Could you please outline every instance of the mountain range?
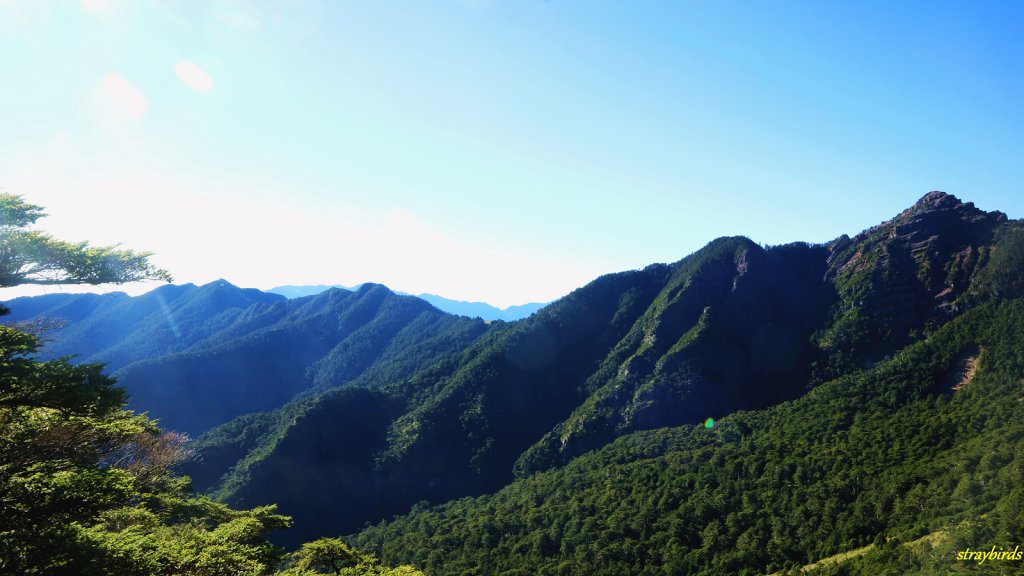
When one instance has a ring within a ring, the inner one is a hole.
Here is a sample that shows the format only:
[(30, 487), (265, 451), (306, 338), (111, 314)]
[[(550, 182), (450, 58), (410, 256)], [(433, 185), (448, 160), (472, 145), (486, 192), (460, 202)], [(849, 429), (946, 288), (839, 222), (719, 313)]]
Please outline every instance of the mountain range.
[(491, 322), (443, 313), (425, 301), (372, 284), (292, 299), (217, 283), (199, 287), (164, 287), (136, 299), (113, 295), (64, 300), (52, 297), (11, 300), (12, 320), (34, 321), (61, 316), (67, 326), (52, 331), (49, 354), (79, 353), (82, 361), (105, 361), (133, 396), (133, 406), (161, 419), (162, 426), (195, 434), (196, 459), (183, 467), (197, 487), (236, 507), (277, 503), (297, 526), (277, 539), (283, 545), (343, 533), (389, 562), (413, 563), (433, 574), (755, 574), (797, 569), (840, 553), (861, 550), (847, 561), (813, 567), (819, 574), (876, 574), (879, 566), (907, 573), (942, 568), (927, 552), (1024, 536), (1024, 457), (1019, 406), (1024, 378), (1024, 223), (933, 191), (895, 217), (867, 230), (822, 244), (796, 243), (768, 248), (743, 237), (720, 238), (677, 262), (604, 276), (520, 320)]
[[(430, 303), (440, 310), (449, 313), (473, 318), (478, 317), (484, 320), (498, 320), (513, 321), (528, 317), (547, 303), (529, 303), (501, 308), (482, 302), (472, 302), (455, 300), (428, 293), (421, 293), (416, 296)], [(333, 288), (340, 288), (350, 290), (356, 290), (361, 286), (349, 287), (338, 285), (285, 285), (271, 288), (266, 292), (283, 295), (288, 298), (296, 298), (315, 295)], [(409, 295), (403, 292), (395, 292), (401, 295)]]
[(79, 362), (104, 362), (131, 394), (131, 407), (157, 417), (165, 428), (196, 435), (243, 414), (277, 408), (298, 395), (354, 383), (386, 381), (418, 371), (436, 355), (462, 348), (486, 330), (485, 321), (446, 314), (419, 298), (396, 295), (383, 286), (365, 283), (356, 291), (333, 289), (317, 295), (293, 300), (252, 289), (242, 289), (222, 280), (205, 285), (164, 286), (137, 298), (118, 294), (52, 295), (11, 300), (9, 322), (41, 325), (48, 340), (47, 354), (53, 358), (77, 353)]

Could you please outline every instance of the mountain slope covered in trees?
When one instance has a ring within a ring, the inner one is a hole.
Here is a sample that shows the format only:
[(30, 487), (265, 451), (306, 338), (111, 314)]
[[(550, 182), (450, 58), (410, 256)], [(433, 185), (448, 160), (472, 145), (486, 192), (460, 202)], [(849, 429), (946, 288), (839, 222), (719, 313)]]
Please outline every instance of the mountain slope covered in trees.
[[(819, 559), (874, 543), (879, 553), (832, 573), (878, 574), (894, 568), (901, 574), (953, 573), (957, 550), (1002, 547), (1012, 550), (1024, 535), (1024, 421), (1019, 414), (1024, 395), (1024, 299), (985, 304), (873, 367), (829, 381), (799, 399), (760, 411), (734, 413), (709, 427), (689, 425), (630, 434), (559, 469), (520, 479), (493, 495), (458, 500), (364, 530), (352, 542), (380, 552), (387, 561), (413, 562), (432, 574), (763, 574), (803, 566)], [(899, 544), (942, 531), (953, 532), (930, 555)], [(963, 369), (965, 360), (978, 363), (968, 378)]]
[(381, 285), (365, 284), (356, 293), (335, 289), (313, 297), (247, 309), (246, 313), (214, 339), (204, 341), (183, 352), (129, 365), (119, 372), (120, 381), (132, 395), (134, 405), (161, 407), (157, 415), (165, 427), (196, 434), (242, 414), (275, 409), (299, 394), (333, 387), (360, 384), (370, 387), (409, 375), (434, 363), (436, 356), (460, 349), (477, 338), (488, 328), (483, 321), (446, 315), (419, 299), (395, 295)]
[(396, 295), (380, 285), (366, 284), (354, 292), (334, 288), (316, 296), (292, 300), (250, 289), (241, 289), (221, 280), (202, 286), (166, 286), (134, 299), (121, 293), (102, 295), (55, 295), (11, 300), (12, 321), (59, 326), (44, 333), (49, 340), (45, 350), (51, 358), (77, 353), (79, 362), (105, 362), (132, 396), (130, 406), (160, 419), (162, 427), (195, 435), (246, 413), (276, 409), (299, 394), (354, 383), (370, 386), (403, 377), (432, 363), (437, 355), (465, 347), (488, 328), (483, 321), (446, 315), (420, 299)]
[(45, 329), (46, 346), (41, 352), (52, 358), (74, 355), (77, 363), (103, 362), (110, 371), (115, 371), (127, 364), (185, 350), (230, 326), (251, 306), (272, 304), (283, 301), (282, 297), (250, 289), (240, 289), (222, 279), (202, 286), (189, 284), (163, 286), (135, 298), (121, 292), (102, 294), (52, 294), (43, 296), (19, 298), (6, 302), (11, 311), (5, 322), (26, 322), (36, 324)]
[(899, 216), (852, 238), (843, 237), (824, 245), (796, 244), (764, 248), (744, 238), (722, 238), (676, 263), (602, 277), (520, 322), (495, 325), (464, 349), (436, 357), (432, 365), (367, 392), (336, 390), (212, 430), (196, 444), (203, 459), (190, 470), (204, 487), (228, 503), (245, 506), (275, 501), (311, 533), (293, 533), (292, 538), (350, 531), (408, 509), (416, 502), (441, 503), (456, 497), (490, 493), (518, 479), (561, 466), (633, 432), (685, 425), (742, 410), (756, 410), (794, 399), (826, 382), (872, 367), (961, 314), (990, 301), (1020, 296), (1024, 229), (998, 212), (987, 213), (943, 193), (931, 193)]
[[(438, 574), (759, 573), (787, 570), (868, 545), (867, 553), (840, 566), (813, 568), (827, 574), (942, 571), (939, 561), (961, 544), (1009, 543), (1020, 536), (1019, 431), (1014, 423), (1024, 371), (1019, 357), (1024, 289), (1024, 224), (935, 191), (895, 217), (863, 232), (819, 245), (762, 246), (742, 237), (721, 238), (679, 261), (601, 277), (519, 322), (486, 322), (444, 314), (425, 302), (373, 285), (287, 301), (271, 295), (237, 294), (201, 325), (176, 328), (196, 341), (123, 365), (119, 372), (139, 405), (160, 406), (165, 426), (204, 433), (192, 446), (199, 457), (181, 466), (198, 488), (230, 506), (252, 508), (275, 502), (297, 525), (275, 540), (290, 547), (323, 535), (361, 532), (350, 537), (392, 562), (412, 562)], [(164, 306), (153, 325), (153, 340), (173, 334)], [(90, 310), (119, 305), (98, 300), (84, 304), (77, 322), (88, 327)]]

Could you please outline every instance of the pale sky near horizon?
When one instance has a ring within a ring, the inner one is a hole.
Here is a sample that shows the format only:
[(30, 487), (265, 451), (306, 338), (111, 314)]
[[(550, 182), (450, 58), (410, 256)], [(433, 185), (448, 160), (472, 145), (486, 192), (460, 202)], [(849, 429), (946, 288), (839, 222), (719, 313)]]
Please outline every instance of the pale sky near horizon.
[[(0, 188), (48, 209), (38, 227), (61, 238), (154, 251), (153, 262), (172, 271), (178, 283), (225, 279), (243, 287), (380, 282), (398, 290), (506, 305), (554, 299), (602, 274), (678, 260), (718, 236), (742, 234), (762, 243), (819, 242), (867, 228), (898, 213), (930, 190), (945, 190), (984, 209), (1024, 218), (1024, 2), (650, 2), (559, 0), (316, 1), (0, 0)], [(8, 288), (0, 300), (25, 293)]]

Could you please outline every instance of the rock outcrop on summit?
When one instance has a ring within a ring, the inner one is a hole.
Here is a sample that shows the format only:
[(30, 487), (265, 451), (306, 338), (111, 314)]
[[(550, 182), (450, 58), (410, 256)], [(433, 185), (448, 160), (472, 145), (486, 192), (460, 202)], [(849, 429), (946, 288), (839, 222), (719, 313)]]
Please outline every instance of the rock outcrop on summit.
[[(823, 348), (843, 353), (849, 363), (873, 363), (894, 346), (902, 346), (923, 330), (930, 330), (984, 297), (985, 288), (977, 283), (1000, 244), (1020, 228), (1019, 223), (1009, 221), (1005, 213), (983, 211), (944, 192), (932, 191), (896, 217), (849, 238), (845, 235), (829, 243), (826, 280), (835, 285), (839, 301), (831, 327), (817, 340)], [(864, 341), (865, 346), (852, 349), (852, 340)], [(852, 337), (841, 337), (844, 331), (852, 333)]]

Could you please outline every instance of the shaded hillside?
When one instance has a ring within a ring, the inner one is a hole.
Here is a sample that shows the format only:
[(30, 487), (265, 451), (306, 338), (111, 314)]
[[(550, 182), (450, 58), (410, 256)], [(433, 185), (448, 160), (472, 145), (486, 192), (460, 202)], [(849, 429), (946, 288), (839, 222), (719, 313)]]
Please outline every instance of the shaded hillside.
[(7, 322), (24, 322), (45, 328), (46, 354), (53, 358), (76, 353), (75, 362), (106, 362), (131, 395), (130, 406), (160, 420), (163, 427), (196, 435), (243, 414), (276, 409), (302, 393), (309, 394), (344, 385), (380, 386), (406, 377), (433, 364), (438, 356), (462, 349), (488, 329), (484, 322), (447, 315), (421, 299), (396, 295), (381, 285), (366, 284), (356, 291), (333, 289), (312, 297), (290, 300), (278, 295), (237, 287), (221, 280), (202, 286), (164, 286), (136, 298), (121, 293), (60, 295), (13, 299)]
[[(858, 235), (821, 246), (801, 244), (764, 248), (744, 238), (722, 238), (677, 263), (603, 277), (520, 322), (498, 323), (468, 347), (438, 356), (433, 364), (394, 379), (377, 391), (390, 408), (379, 414), (358, 452), (337, 436), (332, 422), (361, 417), (360, 403), (331, 392), (262, 416), (214, 430), (197, 444), (217, 470), (201, 475), (207, 482), (225, 470), (228, 474), (212, 488), (223, 500), (244, 506), (276, 501), (309, 532), (290, 535), (296, 539), (357, 529), (364, 521), (377, 521), (423, 500), (438, 503), (461, 496), (492, 492), (520, 477), (563, 464), (635, 431), (687, 424), (741, 410), (759, 409), (802, 395), (809, 387), (872, 364), (930, 333), (965, 310), (1019, 290), (1020, 225), (999, 213), (984, 213), (945, 194), (932, 193), (892, 221)], [(966, 251), (989, 255), (966, 264)], [(331, 483), (345, 488), (329, 496)], [(929, 298), (917, 305), (920, 291)]]
[(821, 281), (825, 268), (826, 249), (798, 244), (765, 249), (744, 238), (719, 239), (673, 267), (667, 282), (639, 320), (586, 381), (589, 397), (575, 411), (522, 457), (517, 465), (521, 475), (564, 463), (576, 455), (598, 447), (629, 431), (677, 425), (717, 417), (741, 409), (764, 407), (803, 393), (817, 351), (810, 343), (810, 337), (835, 299), (831, 285)]
[[(514, 482), (493, 495), (460, 500), (432, 508), (419, 508), (402, 518), (370, 528), (351, 538), (356, 545), (377, 551), (386, 561), (412, 562), (432, 574), (583, 574), (625, 576), (632, 574), (764, 574), (785, 570), (873, 543), (880, 551), (857, 561), (857, 573), (944, 573), (957, 565), (956, 550), (1012, 545), (1024, 538), (1024, 421), (1019, 414), (1019, 399), (1024, 397), (1024, 299), (1005, 304), (981, 306), (867, 372), (858, 372), (824, 384), (798, 400), (760, 411), (736, 413), (717, 422), (714, 427), (684, 426), (628, 435), (563, 467)], [(947, 384), (965, 351), (982, 350), (979, 367), (965, 388), (954, 394)], [(953, 527), (952, 541), (931, 555), (903, 550), (899, 543)]]
[(484, 322), (446, 315), (419, 299), (395, 295), (381, 285), (366, 284), (354, 293), (334, 288), (317, 296), (251, 308), (215, 336), (179, 353), (128, 365), (118, 373), (121, 383), (131, 394), (131, 406), (149, 411), (165, 428), (197, 434), (245, 413), (273, 410), (302, 393), (358, 382), (367, 386), (381, 385), (431, 366), (437, 355), (462, 348), (487, 330)]
[[(216, 494), (230, 502), (276, 501), (311, 532), (296, 531), (282, 537), (297, 543), (309, 533), (326, 533), (340, 525), (353, 529), (369, 518), (377, 519), (402, 511), (423, 498), (437, 501), (496, 488), (511, 479), (511, 467), (517, 454), (573, 409), (583, 391), (563, 384), (582, 380), (595, 368), (609, 347), (625, 333), (643, 310), (639, 305), (655, 295), (665, 274), (663, 267), (607, 276), (551, 305), (529, 319), (515, 324), (493, 324), (491, 330), (465, 350), (444, 356), (426, 370), (398, 380), (381, 391), (402, 400), (401, 410), (380, 421), (384, 434), (372, 437), (355, 454), (341, 436), (332, 432), (337, 423), (360, 417), (366, 411), (344, 390), (332, 391), (281, 410), (296, 417), (273, 416), (270, 433), (251, 434), (250, 426), (266, 426), (266, 420), (252, 417), (248, 427), (233, 423), (211, 431), (197, 443), (203, 458), (231, 452), (230, 446), (251, 448), (249, 454), (229, 472)], [(332, 483), (346, 488), (320, 500), (307, 497)], [(316, 440), (315, 453), (303, 448), (304, 442)], [(556, 362), (559, 357), (573, 357), (575, 362)]]
[(202, 286), (192, 284), (163, 286), (137, 297), (130, 297), (123, 293), (97, 294), (53, 294), (44, 296), (16, 298), (6, 303), (12, 313), (3, 319), (8, 323), (28, 322), (45, 328), (46, 347), (43, 352), (50, 357), (76, 355), (76, 362), (103, 362), (112, 372), (129, 363), (184, 350), (230, 326), (250, 307), (285, 301), (282, 297), (250, 289), (240, 289), (221, 279)]

